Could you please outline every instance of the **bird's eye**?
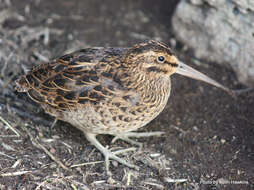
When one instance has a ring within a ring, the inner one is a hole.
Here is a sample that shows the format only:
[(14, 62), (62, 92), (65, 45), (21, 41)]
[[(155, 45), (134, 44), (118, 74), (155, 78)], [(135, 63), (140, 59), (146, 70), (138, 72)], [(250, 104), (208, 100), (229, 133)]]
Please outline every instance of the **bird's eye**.
[(165, 59), (164, 56), (158, 56), (157, 60), (159, 60), (157, 61), (163, 63)]

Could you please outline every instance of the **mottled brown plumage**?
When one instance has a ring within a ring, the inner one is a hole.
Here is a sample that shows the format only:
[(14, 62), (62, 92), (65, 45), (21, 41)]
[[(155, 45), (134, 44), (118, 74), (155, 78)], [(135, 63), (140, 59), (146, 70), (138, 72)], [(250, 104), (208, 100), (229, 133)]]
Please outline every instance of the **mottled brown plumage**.
[[(135, 167), (121, 159), (100, 144), (95, 137), (99, 134), (110, 134), (127, 141), (131, 143), (136, 143), (128, 137), (141, 135), (129, 132), (136, 130), (145, 125), (155, 118), (163, 109), (167, 102), (170, 92), (171, 85), (170, 80), (170, 75), (176, 72), (208, 82), (225, 89), (226, 88), (199, 73), (192, 76), (189, 74), (194, 71), (179, 61), (167, 45), (154, 41), (150, 41), (136, 45), (131, 48), (93, 48), (83, 49), (70, 54), (65, 55), (49, 63), (43, 64), (34, 68), (26, 75), (17, 80), (17, 87), (18, 91), (25, 92), (35, 101), (41, 104), (45, 111), (54, 116), (58, 119), (66, 121), (84, 132), (89, 141), (93, 144), (103, 153), (106, 158), (106, 165), (108, 171), (108, 158), (114, 159), (130, 167)], [(143, 133), (143, 136), (158, 135), (162, 133)], [(186, 72), (187, 67), (187, 74), (182, 72)]]

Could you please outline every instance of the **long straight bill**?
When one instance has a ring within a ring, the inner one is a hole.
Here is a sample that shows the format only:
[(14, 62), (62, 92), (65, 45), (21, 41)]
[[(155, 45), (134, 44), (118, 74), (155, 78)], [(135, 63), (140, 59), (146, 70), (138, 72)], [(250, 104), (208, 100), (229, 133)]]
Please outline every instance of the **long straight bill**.
[(234, 95), (233, 91), (226, 87), (220, 84), (216, 81), (207, 76), (200, 72), (187, 65), (180, 61), (179, 60), (179, 65), (176, 72), (177, 73), (181, 75), (185, 76), (198, 80), (203, 81), (210, 84), (222, 89), (229, 93), (229, 94)]

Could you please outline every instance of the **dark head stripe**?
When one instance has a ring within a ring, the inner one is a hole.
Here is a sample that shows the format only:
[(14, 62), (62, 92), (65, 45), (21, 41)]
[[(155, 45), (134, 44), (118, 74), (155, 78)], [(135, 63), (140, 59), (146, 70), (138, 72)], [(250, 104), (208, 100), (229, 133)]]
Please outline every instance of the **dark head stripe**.
[(177, 63), (173, 63), (166, 61), (165, 64), (168, 64), (172, 66), (173, 67), (178, 67), (178, 64)]
[(148, 42), (135, 45), (132, 49), (131, 48), (132, 53), (137, 54), (139, 54), (147, 52), (153, 50), (151, 51), (160, 52), (165, 52), (170, 55), (174, 55), (174, 54), (170, 48), (165, 44), (160, 42), (152, 41), (148, 41)]

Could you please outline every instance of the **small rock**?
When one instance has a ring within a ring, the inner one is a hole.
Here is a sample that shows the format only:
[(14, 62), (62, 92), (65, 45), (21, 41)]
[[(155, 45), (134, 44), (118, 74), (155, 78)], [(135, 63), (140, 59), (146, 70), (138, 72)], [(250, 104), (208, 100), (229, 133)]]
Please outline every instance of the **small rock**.
[(194, 50), (195, 56), (200, 59), (205, 59), (211, 62), (221, 63), (233, 68), (237, 75), (239, 80), (244, 83), (249, 84), (253, 86), (254, 78), (254, 31), (254, 1), (244, 0), (239, 1), (235, 0), (228, 1), (220, 0), (189, 0), (191, 1), (182, 0), (178, 5), (172, 20), (173, 29), (175, 34), (175, 37), (183, 43)]
[(225, 144), (226, 142), (226, 140), (224, 139), (222, 139), (220, 140), (222, 144)]

